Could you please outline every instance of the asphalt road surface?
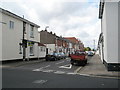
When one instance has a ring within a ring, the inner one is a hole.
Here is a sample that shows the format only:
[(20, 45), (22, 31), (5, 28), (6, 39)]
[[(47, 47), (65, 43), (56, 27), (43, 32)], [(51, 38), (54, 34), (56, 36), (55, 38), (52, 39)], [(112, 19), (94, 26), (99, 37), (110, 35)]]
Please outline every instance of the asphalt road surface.
[(72, 66), (70, 63), (70, 59), (68, 58), (69, 59), (54, 61), (45, 61), (37, 63), (29, 64), (24, 65), (16, 67), (4, 68), (2, 70), (2, 84), (3, 88), (118, 88), (118, 80), (116, 79), (108, 78), (92, 77), (79, 75), (76, 71), (81, 68), (83, 68), (83, 66)]

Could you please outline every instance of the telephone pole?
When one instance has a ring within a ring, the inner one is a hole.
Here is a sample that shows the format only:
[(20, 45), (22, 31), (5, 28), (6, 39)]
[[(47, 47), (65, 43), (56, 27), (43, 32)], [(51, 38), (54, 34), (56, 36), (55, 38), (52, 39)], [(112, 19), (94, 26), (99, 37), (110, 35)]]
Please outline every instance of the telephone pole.
[(95, 38), (93, 41), (94, 47), (94, 51), (95, 49)]

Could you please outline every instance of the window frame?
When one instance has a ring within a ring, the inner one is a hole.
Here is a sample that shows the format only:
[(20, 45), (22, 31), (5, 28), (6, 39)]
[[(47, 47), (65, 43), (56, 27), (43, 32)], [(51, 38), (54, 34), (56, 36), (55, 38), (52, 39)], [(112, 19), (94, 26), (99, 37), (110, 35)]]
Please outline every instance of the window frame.
[[(29, 54), (30, 56), (34, 56), (34, 43), (33, 42), (29, 42)], [(32, 48), (32, 52), (31, 50)]]
[(30, 38), (34, 38), (34, 26), (32, 25), (30, 25)]
[(10, 19), (9, 23), (9, 27), (10, 29), (14, 29), (14, 21), (11, 21)]

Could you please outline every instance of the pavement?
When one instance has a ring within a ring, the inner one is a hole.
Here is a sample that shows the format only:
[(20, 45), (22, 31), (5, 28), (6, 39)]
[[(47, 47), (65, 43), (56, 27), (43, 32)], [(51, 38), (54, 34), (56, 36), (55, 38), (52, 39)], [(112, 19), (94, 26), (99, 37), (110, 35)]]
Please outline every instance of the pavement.
[(43, 61), (45, 61), (45, 59), (40, 59), (38, 60), (37, 58), (37, 60), (23, 61), (18, 61), (20, 60), (16, 61), (18, 60), (13, 61), (15, 60), (11, 61), (0, 62), (0, 68), (5, 68), (8, 67), (6, 68), (11, 67), (16, 67), (28, 64), (32, 64), (39, 63)]
[(103, 63), (102, 62), (99, 55), (97, 54), (95, 54), (88, 62), (88, 64), (82, 68), (81, 68), (76, 72), (82, 75), (91, 76), (104, 77), (110, 77), (108, 78), (112, 77), (110, 78), (116, 78), (120, 79), (120, 72), (118, 71), (107, 71), (107, 69)]

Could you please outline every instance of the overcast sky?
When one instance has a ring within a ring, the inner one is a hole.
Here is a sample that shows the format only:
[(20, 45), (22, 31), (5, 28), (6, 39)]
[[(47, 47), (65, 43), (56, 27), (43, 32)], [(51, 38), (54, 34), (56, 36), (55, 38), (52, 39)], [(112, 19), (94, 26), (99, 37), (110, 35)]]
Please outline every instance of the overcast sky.
[(52, 32), (57, 34), (55, 35), (66, 37), (75, 37), (79, 39), (83, 42), (86, 47), (88, 46), (92, 48), (94, 47), (94, 43), (93, 40), (97, 41), (96, 42), (96, 48), (101, 28), (100, 27), (100, 20), (98, 19), (99, 9), (99, 0), (2, 0), (0, 3), (0, 7), (2, 7), (2, 8), (10, 11), (22, 17), (24, 14), (24, 18), (28, 19), (28, 20), (37, 24), (40, 26), (39, 30), (44, 30), (46, 26), (49, 26), (48, 31), (52, 31)]

